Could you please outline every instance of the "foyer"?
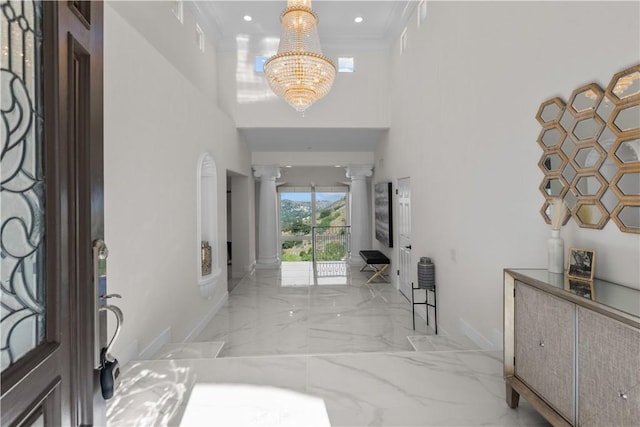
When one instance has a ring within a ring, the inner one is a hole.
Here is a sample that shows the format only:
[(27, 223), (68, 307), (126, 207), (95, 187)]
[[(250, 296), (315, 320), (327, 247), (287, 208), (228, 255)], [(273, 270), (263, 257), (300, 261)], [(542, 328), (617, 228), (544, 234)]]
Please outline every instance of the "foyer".
[[(412, 331), (410, 310), (403, 295), (387, 283), (366, 283), (369, 274), (348, 267), (344, 276), (334, 280), (334, 284), (317, 282), (311, 263), (283, 263), (281, 270), (259, 270), (240, 281), (218, 313), (204, 329), (196, 342), (164, 345), (150, 360), (132, 360), (123, 370), (121, 387), (108, 405), (108, 426), (144, 426), (200, 425), (241, 426), (279, 425), (384, 425), (391, 426), (494, 425), (517, 426), (547, 424), (525, 401), (516, 412), (504, 405), (501, 351), (482, 351), (467, 338), (460, 336), (435, 336), (425, 322), (418, 322), (418, 331)], [(268, 404), (249, 396), (263, 396)]]

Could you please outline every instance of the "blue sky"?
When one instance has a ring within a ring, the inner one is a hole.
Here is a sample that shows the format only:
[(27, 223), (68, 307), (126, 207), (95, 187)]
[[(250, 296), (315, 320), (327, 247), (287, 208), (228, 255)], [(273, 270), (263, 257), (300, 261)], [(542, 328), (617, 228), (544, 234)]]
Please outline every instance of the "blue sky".
[[(283, 192), (281, 195), (281, 200), (302, 201), (311, 202), (311, 193), (287, 193)], [(330, 202), (334, 202), (343, 198), (344, 198), (344, 193), (322, 193), (318, 192), (316, 195), (316, 201), (325, 200)]]

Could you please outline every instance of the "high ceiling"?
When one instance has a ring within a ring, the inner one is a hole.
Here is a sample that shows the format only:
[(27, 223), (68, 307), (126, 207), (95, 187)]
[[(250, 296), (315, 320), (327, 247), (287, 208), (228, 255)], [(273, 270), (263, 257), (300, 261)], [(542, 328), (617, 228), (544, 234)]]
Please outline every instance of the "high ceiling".
[[(318, 28), (322, 47), (388, 47), (399, 35), (408, 17), (418, 2), (403, 0), (382, 0), (378, 1), (362, 0), (341, 1), (337, 0), (313, 0), (312, 6), (319, 19)], [(220, 48), (233, 48), (237, 35), (242, 34), (258, 39), (271, 38), (280, 38), (280, 15), (286, 7), (286, 0), (272, 0), (246, 1), (242, 0), (224, 1), (213, 0), (193, 2), (201, 14), (206, 18), (206, 27), (216, 35)], [(363, 22), (358, 24), (353, 21), (358, 16), (363, 17)], [(247, 14), (253, 19), (249, 23), (242, 19)]]
[[(414, 0), (352, 0), (348, 1), (334, 0), (312, 0), (312, 6), (319, 19), (319, 35), (323, 49), (342, 47), (357, 49), (372, 49), (389, 48), (396, 41), (418, 2)], [(286, 0), (269, 0), (247, 1), (242, 0), (224, 1), (211, 0), (192, 2), (198, 13), (203, 18), (206, 31), (215, 35), (220, 50), (232, 50), (236, 48), (236, 40), (239, 35), (249, 36), (251, 40), (276, 40), (275, 47), (280, 36), (280, 16), (287, 4)], [(245, 128), (240, 130), (252, 151), (282, 152), (297, 151), (374, 151), (387, 130), (380, 129), (272, 128)], [(249, 23), (242, 18), (247, 15), (252, 17)], [(364, 20), (359, 24), (354, 21), (357, 16)]]

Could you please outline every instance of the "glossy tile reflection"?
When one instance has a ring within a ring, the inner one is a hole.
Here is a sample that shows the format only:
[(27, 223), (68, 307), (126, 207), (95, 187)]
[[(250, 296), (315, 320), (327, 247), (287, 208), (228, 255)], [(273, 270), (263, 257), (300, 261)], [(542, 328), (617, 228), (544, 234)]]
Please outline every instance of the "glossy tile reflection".
[(395, 351), (413, 350), (407, 339), (408, 335), (434, 333), (424, 324), (415, 334), (412, 328), (410, 304), (390, 283), (367, 283), (368, 275), (341, 263), (327, 263), (314, 269), (312, 263), (283, 263), (282, 270), (260, 270), (242, 280), (230, 295), (229, 300), (198, 337), (198, 341), (220, 341), (225, 343), (219, 357), (282, 354), (304, 354), (360, 352)]
[[(108, 404), (109, 426), (152, 426), (179, 425), (194, 386), (203, 384), (267, 387), (283, 392), (292, 392), (323, 402), (332, 426), (384, 425), (389, 426), (461, 426), (492, 425), (507, 426), (548, 425), (523, 398), (517, 410), (512, 410), (505, 404), (501, 353), (479, 351), (421, 352), (404, 352), (287, 356), (244, 357), (205, 359), (144, 361), (131, 364), (123, 372), (123, 386)], [(211, 420), (217, 419), (213, 412), (216, 407), (224, 407), (227, 412), (232, 400), (223, 400), (219, 392), (207, 395), (205, 387), (198, 392), (194, 413), (203, 416), (207, 399), (211, 399)], [(237, 419), (254, 419), (259, 416), (272, 417), (283, 414), (282, 404), (274, 404), (273, 412), (247, 401), (244, 405), (234, 400), (237, 410), (244, 412)], [(290, 425), (283, 421), (271, 425)], [(260, 413), (250, 412), (257, 408)]]
[[(467, 337), (435, 336), (424, 322), (417, 322), (418, 332), (412, 329), (410, 304), (392, 285), (385, 283), (365, 284), (369, 275), (347, 268), (339, 283), (320, 282), (317, 272), (300, 263), (281, 270), (259, 271), (243, 279), (231, 293), (227, 302), (207, 326), (195, 343), (165, 345), (156, 356), (156, 360), (135, 361), (122, 368), (122, 387), (107, 404), (108, 426), (248, 425), (269, 425), (398, 426), (458, 426), (489, 425), (507, 426), (548, 425), (523, 398), (517, 410), (509, 409), (505, 402), (501, 352), (480, 351)], [(250, 397), (261, 395), (259, 403)]]

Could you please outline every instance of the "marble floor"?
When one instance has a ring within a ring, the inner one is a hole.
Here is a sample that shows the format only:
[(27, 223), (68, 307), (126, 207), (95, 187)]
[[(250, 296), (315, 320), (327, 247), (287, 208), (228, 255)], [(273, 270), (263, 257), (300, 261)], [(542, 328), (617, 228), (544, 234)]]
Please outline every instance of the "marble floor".
[(417, 318), (418, 332), (411, 328), (411, 304), (388, 283), (365, 283), (371, 274), (347, 268), (340, 271), (332, 267), (318, 273), (302, 262), (277, 270), (259, 270), (243, 279), (229, 296), (229, 300), (204, 330), (196, 343), (168, 344), (151, 360), (132, 361), (122, 369), (122, 385), (107, 406), (108, 426), (161, 426), (165, 425), (214, 426), (289, 426), (361, 426), (370, 425), (403, 426), (547, 425), (523, 398), (517, 410), (508, 409), (505, 402), (501, 352), (479, 350), (467, 337), (434, 335), (424, 322)]

